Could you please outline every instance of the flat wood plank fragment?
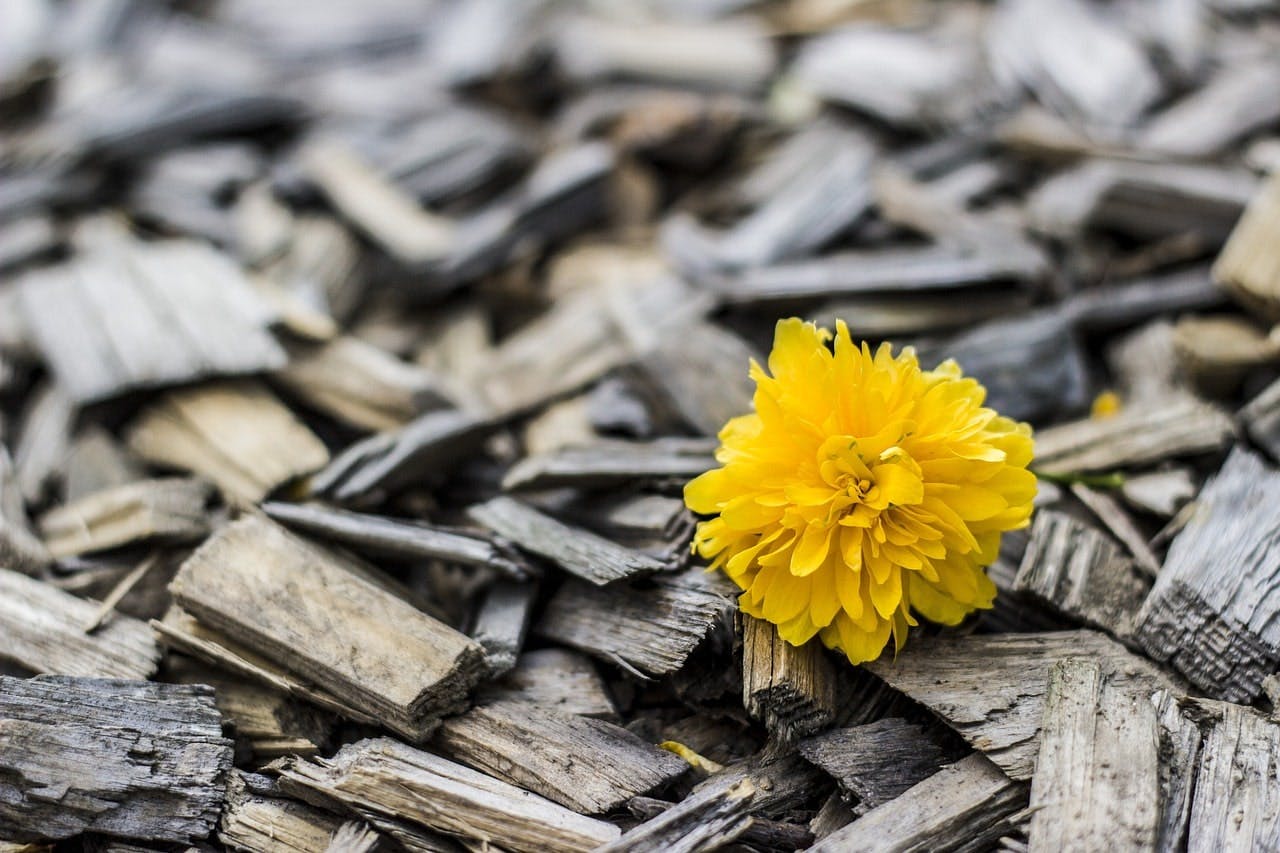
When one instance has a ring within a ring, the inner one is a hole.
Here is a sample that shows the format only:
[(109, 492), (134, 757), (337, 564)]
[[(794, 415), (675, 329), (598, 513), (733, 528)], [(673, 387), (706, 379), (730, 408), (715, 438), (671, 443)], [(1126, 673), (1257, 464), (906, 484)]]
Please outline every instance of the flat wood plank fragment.
[(1213, 267), (1213, 278), (1231, 290), (1233, 294), (1263, 318), (1273, 322), (1280, 321), (1280, 250), (1276, 247), (1280, 236), (1280, 172), (1265, 182), (1245, 210)]
[(854, 800), (856, 811), (860, 814), (894, 799), (938, 771), (954, 757), (922, 726), (897, 717), (890, 717), (871, 723), (829, 731), (797, 742), (797, 750), (803, 757), (835, 778), (846, 795)]
[(518, 659), (515, 666), (497, 681), (481, 686), (477, 692), (477, 701), (512, 700), (548, 707), (565, 713), (616, 720), (618, 712), (602, 678), (590, 659), (580, 653), (560, 648), (550, 648), (524, 652)]
[(743, 614), (743, 702), (747, 712), (780, 738), (788, 741), (817, 732), (829, 724), (834, 717), (836, 708), (836, 674), (822, 647), (812, 642), (802, 647), (793, 646), (782, 639), (772, 623)]
[(500, 496), (468, 508), (468, 515), (503, 539), (526, 551), (548, 560), (573, 575), (596, 585), (602, 585), (628, 578), (661, 571), (669, 567), (661, 561), (640, 552), (627, 548), (588, 531), (565, 524), (517, 499)]
[(1119, 638), (1132, 635), (1137, 615), (1152, 583), (1109, 537), (1068, 515), (1048, 508), (1037, 512), (1023, 558), (1012, 586), (1013, 590), (1031, 595), (1058, 612), (1109, 632)]
[(749, 362), (761, 356), (738, 336), (710, 322), (700, 321), (668, 331), (656, 345), (639, 360), (638, 366), (648, 380), (658, 388), (675, 413), (700, 435), (715, 436), (729, 419), (750, 411), (754, 384), (749, 375)]
[(142, 243), (123, 237), (110, 246), (103, 245), (71, 262), (30, 274), (20, 285), (19, 307), (35, 341), (62, 386), (76, 402), (89, 402), (136, 388), (174, 384), (212, 375), (245, 374), (282, 367), (287, 355), (266, 328), (273, 318), (237, 265), (208, 245), (183, 241)]
[(232, 757), (232, 742), (222, 737), (220, 717), (208, 687), (159, 684), (139, 681), (43, 676), (28, 680), (0, 677), (0, 803), (0, 836), (27, 841), (62, 839), (87, 832), (134, 839), (189, 843), (211, 832), (222, 808)]
[(274, 374), (274, 378), (295, 395), (310, 405), (340, 421), (362, 429), (380, 431), (396, 429), (426, 411), (450, 405), (438, 379), (424, 368), (399, 361), (387, 352), (351, 336), (343, 336), (328, 342), (293, 352), (289, 365)]
[(1191, 804), (1186, 840), (1188, 850), (1250, 851), (1275, 849), (1280, 840), (1280, 726), (1248, 707), (1226, 703), (1202, 703), (1211, 716), (1210, 726), (1200, 746), (1194, 796)]
[(1149, 695), (1114, 687), (1097, 663), (1085, 658), (1070, 658), (1053, 665), (1044, 705), (1043, 729), (1031, 794), (1030, 850), (1034, 853), (1064, 850), (1155, 850), (1159, 831), (1159, 730), (1156, 706)]
[(327, 448), (300, 420), (262, 385), (247, 381), (211, 384), (173, 392), (142, 412), (131, 425), (127, 434), (128, 444), (138, 455), (153, 463), (193, 471), (215, 482), (228, 499), (254, 504), (279, 486), (322, 468), (330, 460)]
[(807, 796), (817, 778), (817, 772), (792, 753), (770, 762), (759, 759), (726, 768), (700, 783), (688, 796), (661, 814), (633, 828), (614, 841), (600, 848), (596, 853), (620, 853), (633, 850), (660, 850), (679, 853), (713, 849), (741, 838), (749, 827), (754, 816), (777, 816), (792, 808)]
[(1093, 488), (1083, 483), (1072, 483), (1071, 491), (1103, 524), (1106, 528), (1128, 551), (1137, 566), (1150, 577), (1154, 578), (1160, 570), (1160, 560), (1151, 548), (1146, 538), (1116, 498), (1109, 494)]
[(672, 578), (660, 577), (639, 588), (623, 583), (601, 587), (578, 581), (565, 582), (550, 600), (534, 630), (539, 636), (581, 650), (604, 661), (655, 676), (667, 675), (681, 668), (712, 626), (723, 621), (734, 609), (734, 591), (726, 579), (696, 567)]
[(1013, 781), (983, 755), (976, 753), (944, 768), (908, 790), (898, 798), (879, 806), (843, 828), (827, 836), (809, 849), (813, 853), (889, 853), (893, 851), (930, 852), (987, 849), (1013, 828), (1012, 817), (1026, 805), (1026, 786)]
[(252, 790), (246, 782), (247, 774), (235, 769), (228, 778), (226, 804), (218, 826), (218, 839), (229, 848), (246, 853), (315, 853), (326, 850), (331, 838), (343, 823), (342, 818), (305, 803), (279, 796), (272, 796)]
[(566, 713), (519, 701), (502, 701), (485, 704), (443, 722), (435, 740), (446, 755), (462, 763), (523, 788), (530, 790), (583, 814), (602, 814), (619, 808), (631, 798), (665, 787), (690, 769), (682, 759), (609, 722)]
[(1000, 634), (959, 637), (917, 638), (892, 661), (883, 658), (865, 666), (891, 686), (933, 711), (1016, 781), (1030, 779), (1034, 769), (1050, 665), (1067, 657), (1092, 656), (1118, 687), (1136, 690), (1174, 689), (1169, 676), (1103, 634), (1083, 630), (1025, 634)]
[(1253, 453), (1238, 447), (1197, 497), (1190, 519), (1171, 544), (1165, 565), (1141, 611), (1136, 638), (1154, 660), (1166, 662), (1210, 694), (1229, 701), (1249, 702), (1261, 693), (1263, 679), (1280, 666), (1280, 546), (1275, 541), (1276, 515), (1280, 502), (1280, 474)]
[(0, 569), (0, 659), (14, 663), (32, 672), (62, 675), (145, 679), (155, 673), (161, 654), (146, 624), (130, 617), (117, 614), (95, 633), (86, 634), (83, 626), (97, 615), (98, 604), (73, 596), (52, 586), (12, 571)]
[(1186, 395), (1179, 395), (1153, 406), (1127, 407), (1113, 417), (1072, 422), (1038, 430), (1036, 436), (1036, 469), (1052, 474), (1072, 474), (1149, 466), (1168, 459), (1202, 455), (1223, 449), (1236, 433), (1232, 419), (1218, 408)]
[(715, 442), (698, 439), (666, 438), (648, 442), (602, 441), (590, 444), (571, 446), (525, 458), (510, 469), (502, 482), (506, 490), (538, 490), (564, 487), (595, 489), (634, 483), (638, 480), (688, 480), (716, 466), (714, 456)]
[(177, 602), (199, 619), (370, 715), (406, 737), (419, 738), (437, 716), (457, 708), (483, 671), (482, 649), (474, 642), (352, 571), (339, 556), (289, 534), (262, 516), (248, 516), (218, 531), (182, 565), (170, 588)]
[(107, 550), (112, 548), (154, 540), (177, 543), (196, 541), (209, 534), (211, 520), (208, 508), (214, 491), (209, 483), (193, 478), (162, 478), (131, 483), (87, 496), (73, 503), (50, 510), (38, 519), (41, 533), (52, 554), (58, 558)]
[(54, 485), (65, 475), (65, 467), (76, 410), (73, 402), (62, 388), (54, 382), (39, 386), (31, 392), (25, 406), (13, 454), (17, 483), (23, 498), (30, 505), (40, 505), (49, 497)]
[(267, 502), (260, 507), (271, 518), (293, 529), (343, 545), (357, 553), (417, 560), (440, 560), (461, 565), (490, 568), (510, 577), (525, 578), (531, 570), (514, 550), (477, 532), (439, 528), (413, 521), (350, 511), (318, 504), (295, 504), (280, 502)]
[(491, 678), (509, 671), (515, 666), (531, 622), (537, 589), (534, 584), (500, 580), (489, 587), (477, 611), (470, 635), (484, 650), (486, 665)]
[(288, 760), (279, 767), (282, 788), (305, 798), (318, 798), (361, 811), (396, 816), (428, 828), (510, 850), (537, 853), (546, 850), (589, 851), (618, 838), (619, 830), (610, 823), (579, 815), (544, 798), (445, 759), (389, 739), (367, 739), (345, 746), (332, 759)]
[(0, 445), (0, 566), (27, 574), (36, 575), (52, 563), (53, 559), (46, 546), (32, 529), (26, 513), (25, 501), (19, 486), (12, 461), (6, 448)]

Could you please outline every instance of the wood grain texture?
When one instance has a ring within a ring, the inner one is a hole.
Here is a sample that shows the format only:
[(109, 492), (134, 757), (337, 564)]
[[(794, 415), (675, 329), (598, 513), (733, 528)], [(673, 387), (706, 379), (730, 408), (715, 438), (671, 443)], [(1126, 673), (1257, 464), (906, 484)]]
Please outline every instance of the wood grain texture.
[(211, 521), (209, 508), (214, 492), (209, 483), (193, 478), (163, 478), (134, 482), (90, 495), (72, 503), (52, 509), (39, 518), (39, 528), (53, 556), (63, 557), (106, 550), (117, 547), (154, 540), (179, 543), (198, 541), (209, 533)]
[(197, 618), (378, 719), (409, 737), (417, 737), (432, 718), (458, 707), (482, 673), (482, 649), (469, 639), (359, 576), (335, 554), (296, 537), (261, 516), (248, 516), (216, 533), (182, 565), (170, 588), (176, 600)]
[(1069, 658), (1053, 665), (1044, 704), (1043, 728), (1031, 795), (1030, 851), (1155, 851), (1158, 838), (1161, 809), (1159, 783), (1159, 731), (1157, 709), (1149, 695), (1114, 687), (1097, 662), (1084, 658)]
[(322, 468), (330, 460), (327, 448), (297, 417), (263, 386), (255, 382), (241, 381), (210, 384), (172, 392), (144, 411), (130, 425), (126, 438), (131, 449), (152, 463), (193, 471), (215, 482), (229, 500), (255, 504), (278, 486)]
[(862, 817), (826, 837), (809, 849), (813, 853), (945, 853), (949, 851), (976, 851), (988, 849), (1013, 827), (1011, 819), (1026, 803), (1026, 786), (1013, 781), (983, 755), (976, 753), (944, 768), (911, 788), (899, 797), (874, 809)]
[(1028, 780), (1033, 775), (1050, 666), (1061, 659), (1091, 655), (1117, 686), (1148, 691), (1174, 687), (1168, 675), (1101, 633), (1080, 630), (1027, 634), (976, 635), (965, 637), (918, 638), (893, 660), (881, 659), (865, 666), (889, 685), (930, 709), (1015, 780)]
[(643, 553), (627, 548), (588, 531), (568, 525), (514, 498), (500, 496), (468, 508), (468, 515), (500, 537), (528, 552), (548, 560), (574, 576), (597, 585), (602, 585), (644, 574), (650, 574), (668, 568), (664, 563)]
[(679, 670), (714, 624), (723, 622), (732, 612), (735, 591), (727, 579), (695, 567), (675, 576), (658, 578), (638, 588), (624, 583), (601, 587), (578, 581), (567, 582), (552, 596), (534, 630), (537, 635), (580, 650), (612, 664), (657, 677)]
[(523, 788), (533, 791), (578, 812), (597, 815), (619, 808), (631, 797), (647, 794), (670, 784), (690, 769), (682, 759), (607, 721), (573, 715), (525, 702), (502, 701), (485, 704), (443, 722), (435, 740), (446, 755), (473, 768)]
[(75, 676), (144, 679), (155, 673), (161, 653), (145, 623), (119, 614), (111, 617), (103, 627), (89, 635), (84, 630), (85, 623), (95, 617), (98, 607), (95, 602), (75, 597), (54, 587), (15, 572), (0, 570), (0, 658), (15, 663), (31, 672)]
[(515, 666), (531, 623), (537, 588), (534, 584), (503, 580), (490, 587), (477, 610), (470, 635), (484, 650), (487, 671), (490, 677), (501, 675)]
[(182, 842), (203, 838), (213, 828), (221, 809), (232, 758), (232, 743), (221, 736), (221, 720), (208, 687), (158, 684), (136, 681), (43, 676), (28, 680), (0, 677), (0, 836), (25, 841), (61, 839), (88, 832), (133, 839)]
[(615, 720), (619, 712), (592, 660), (577, 652), (558, 648), (550, 648), (523, 652), (518, 659), (515, 666), (498, 680), (481, 686), (476, 693), (479, 701), (512, 700), (544, 706), (567, 713)]
[(1249, 708), (1227, 703), (1204, 702), (1196, 712), (1207, 715), (1208, 730), (1204, 733), (1197, 759), (1197, 771), (1186, 836), (1187, 850), (1255, 851), (1276, 849), (1280, 842), (1280, 725)]
[(1034, 596), (1054, 610), (1120, 637), (1129, 637), (1133, 631), (1137, 614), (1152, 584), (1108, 536), (1064, 513), (1044, 508), (1036, 513), (1027, 547), (1013, 584), (1013, 590)]
[(265, 787), (271, 783), (264, 777), (255, 777), (234, 769), (228, 777), (226, 803), (219, 822), (217, 838), (229, 848), (246, 853), (315, 853), (326, 850), (332, 837), (343, 823), (340, 817), (302, 802), (257, 791), (250, 787), (255, 782)]
[(450, 761), (388, 739), (369, 739), (345, 746), (332, 759), (288, 760), (279, 767), (283, 790), (387, 816), (401, 816), (418, 825), (514, 851), (538, 853), (545, 850), (588, 851), (619, 837), (619, 830), (611, 824), (580, 815), (546, 799)]
[(566, 447), (545, 453), (526, 457), (509, 470), (503, 480), (504, 488), (510, 490), (538, 490), (563, 487), (591, 489), (634, 483), (638, 480), (687, 480), (715, 467), (714, 443), (701, 439), (667, 438), (649, 442), (603, 441)]
[(742, 614), (743, 670), (743, 703), (749, 715), (762, 722), (775, 735), (787, 741), (817, 732), (829, 724), (834, 717), (836, 701), (836, 675), (831, 663), (818, 643), (797, 647), (785, 642), (771, 623)]
[(1138, 618), (1137, 640), (1156, 661), (1167, 662), (1202, 689), (1229, 701), (1250, 701), (1261, 692), (1262, 679), (1280, 667), (1280, 540), (1276, 533), (1276, 515), (1280, 500), (1280, 474), (1247, 450), (1237, 448), (1200, 493), (1189, 521), (1170, 546), (1166, 563)]

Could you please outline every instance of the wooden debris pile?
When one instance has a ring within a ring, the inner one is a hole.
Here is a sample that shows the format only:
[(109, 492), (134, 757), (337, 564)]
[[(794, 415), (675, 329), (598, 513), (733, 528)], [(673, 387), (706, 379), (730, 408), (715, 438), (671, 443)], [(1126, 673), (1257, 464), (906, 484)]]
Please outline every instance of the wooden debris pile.
[[(1280, 836), (1280, 6), (1266, 0), (997, 0), (553, 2), (546, 0), (215, 1), (11, 0), (0, 20), (0, 851), (691, 851), (1277, 850)], [(1040, 504), (1030, 529), (1009, 535), (990, 574), (1001, 591), (995, 608), (952, 630), (921, 626), (903, 651), (857, 669), (818, 645), (790, 647), (769, 624), (738, 614), (733, 584), (693, 559), (682, 485), (715, 464), (716, 431), (752, 405), (747, 363), (766, 352), (776, 319), (847, 321), (855, 338), (914, 345), (928, 366), (952, 357), (987, 386), (991, 405), (1036, 427)]]

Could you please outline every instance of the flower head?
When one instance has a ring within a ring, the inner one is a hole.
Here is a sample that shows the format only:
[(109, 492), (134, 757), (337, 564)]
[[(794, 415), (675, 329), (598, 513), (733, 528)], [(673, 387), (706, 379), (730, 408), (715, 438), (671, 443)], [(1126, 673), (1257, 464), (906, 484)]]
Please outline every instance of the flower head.
[(844, 323), (839, 323), (830, 349), (831, 332), (793, 318), (778, 322), (767, 372), (753, 360), (754, 412), (730, 420), (720, 432), (719, 466), (686, 485), (685, 501), (694, 512), (717, 516), (699, 523), (693, 547), (741, 587), (740, 607), (749, 614), (774, 623), (785, 640), (799, 646), (817, 634), (828, 647), (841, 650), (854, 664), (878, 658), (892, 635), (899, 650), (916, 615), (952, 626), (976, 609), (990, 607), (997, 590), (982, 570), (997, 557), (1001, 533), (1028, 524), (1037, 481), (1027, 467), (1033, 456), (1031, 429), (984, 407), (985, 389), (950, 360), (932, 370), (922, 370), (913, 351), (854, 344)]

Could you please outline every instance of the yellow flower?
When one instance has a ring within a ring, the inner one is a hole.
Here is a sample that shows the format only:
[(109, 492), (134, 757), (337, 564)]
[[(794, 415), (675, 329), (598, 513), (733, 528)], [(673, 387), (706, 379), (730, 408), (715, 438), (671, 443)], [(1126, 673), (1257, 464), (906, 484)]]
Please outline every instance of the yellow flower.
[(720, 432), (719, 466), (686, 485), (685, 502), (695, 512), (716, 517), (699, 523), (693, 548), (745, 590), (739, 600), (743, 611), (776, 624), (783, 639), (798, 646), (818, 634), (828, 647), (839, 649), (855, 664), (879, 658), (891, 634), (900, 650), (916, 614), (952, 626), (976, 609), (990, 607), (997, 591), (982, 569), (996, 559), (1002, 532), (1027, 525), (1036, 491), (1036, 476), (1026, 469), (1034, 454), (1030, 428), (983, 407), (986, 390), (951, 361), (925, 372), (909, 347), (895, 357), (886, 343), (873, 354), (867, 345), (855, 346), (844, 323), (838, 323), (832, 352), (830, 332), (795, 318), (779, 321), (767, 373), (753, 360), (754, 412), (730, 420)]

